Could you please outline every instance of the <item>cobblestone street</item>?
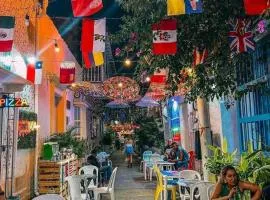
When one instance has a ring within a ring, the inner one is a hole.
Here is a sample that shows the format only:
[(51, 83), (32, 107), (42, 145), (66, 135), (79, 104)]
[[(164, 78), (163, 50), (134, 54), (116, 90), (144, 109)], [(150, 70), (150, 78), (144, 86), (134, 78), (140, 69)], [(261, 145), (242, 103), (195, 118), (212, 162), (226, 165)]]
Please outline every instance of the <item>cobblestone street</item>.
[[(139, 172), (139, 166), (138, 162), (134, 163), (134, 164), (133, 168), (127, 168), (127, 164), (126, 164), (124, 155), (120, 152), (116, 152), (112, 155), (113, 167), (119, 167), (117, 172), (115, 185), (116, 199), (117, 200), (153, 200), (154, 197), (155, 181), (150, 182), (144, 180), (143, 172)], [(106, 197), (102, 199), (110, 199)]]

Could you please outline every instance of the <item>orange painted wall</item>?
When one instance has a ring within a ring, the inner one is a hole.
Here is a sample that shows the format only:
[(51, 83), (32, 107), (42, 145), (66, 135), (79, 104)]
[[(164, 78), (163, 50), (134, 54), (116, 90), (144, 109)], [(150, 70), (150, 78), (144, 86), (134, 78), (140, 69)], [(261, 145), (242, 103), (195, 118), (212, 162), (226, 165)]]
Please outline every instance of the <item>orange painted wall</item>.
[[(36, 92), (38, 95), (38, 105), (36, 106), (38, 114), (38, 124), (40, 125), (39, 134), (38, 134), (40, 143), (41, 142), (52, 133), (59, 131), (65, 131), (66, 117), (66, 99), (67, 97), (65, 89), (59, 89), (57, 82), (59, 75), (59, 69), (62, 61), (75, 61), (76, 67), (80, 68), (74, 57), (67, 46), (61, 38), (51, 19), (46, 14), (46, 9), (48, 4), (48, 0), (43, 0), (43, 10), (39, 10), (41, 14), (36, 18), (35, 6), (38, 1), (36, 0), (0, 0), (0, 16), (15, 16), (14, 47), (24, 56), (31, 56), (35, 54), (35, 51), (39, 56), (39, 60), (43, 60), (43, 80), (42, 84), (38, 86)], [(15, 193), (20, 195), (22, 200), (28, 200), (33, 187), (35, 152), (31, 151), (28, 152), (18, 151), (20, 157), (16, 158), (16, 163), (17, 163), (15, 175)], [(57, 90), (61, 90), (62, 99), (57, 108), (55, 106), (55, 96)], [(61, 50), (59, 53), (55, 53), (54, 48), (55, 39)], [(26, 27), (25, 20), (26, 13), (30, 16), (30, 25)], [(56, 124), (55, 121), (57, 111), (59, 117)]]

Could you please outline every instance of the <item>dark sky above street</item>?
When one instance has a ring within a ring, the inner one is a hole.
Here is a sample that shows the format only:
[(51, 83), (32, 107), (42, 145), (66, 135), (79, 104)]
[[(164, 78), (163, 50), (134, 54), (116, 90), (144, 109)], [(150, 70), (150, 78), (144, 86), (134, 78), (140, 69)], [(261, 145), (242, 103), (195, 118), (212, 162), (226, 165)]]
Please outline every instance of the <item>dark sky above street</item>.
[[(72, 9), (71, 4), (71, 0), (49, 0), (49, 5), (47, 10), (47, 14), (51, 17), (63, 38), (65, 40), (73, 54), (79, 62), (80, 64), (82, 59), (81, 56), (80, 50), (81, 30), (81, 18), (77, 18), (73, 17)], [(115, 0), (103, 0), (103, 4), (104, 8), (100, 12), (87, 18), (97, 19), (105, 17), (107, 18), (107, 30), (110, 34), (115, 32), (119, 29), (120, 19), (123, 14), (118, 4)], [(125, 73), (130, 71), (130, 69), (122, 69), (121, 63), (116, 63), (118, 69), (117, 70)], [(114, 44), (112, 48), (113, 51), (116, 48)]]

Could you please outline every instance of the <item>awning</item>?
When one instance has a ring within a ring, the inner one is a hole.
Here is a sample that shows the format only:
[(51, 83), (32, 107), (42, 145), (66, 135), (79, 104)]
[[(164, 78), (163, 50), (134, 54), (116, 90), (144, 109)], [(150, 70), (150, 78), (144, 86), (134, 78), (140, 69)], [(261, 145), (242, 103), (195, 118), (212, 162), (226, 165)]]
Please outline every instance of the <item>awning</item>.
[(29, 81), (25, 79), (20, 76), (13, 73), (0, 67), (0, 84), (6, 85), (9, 84), (13, 84), (24, 85), (28, 84), (26, 85), (30, 85), (33, 84)]

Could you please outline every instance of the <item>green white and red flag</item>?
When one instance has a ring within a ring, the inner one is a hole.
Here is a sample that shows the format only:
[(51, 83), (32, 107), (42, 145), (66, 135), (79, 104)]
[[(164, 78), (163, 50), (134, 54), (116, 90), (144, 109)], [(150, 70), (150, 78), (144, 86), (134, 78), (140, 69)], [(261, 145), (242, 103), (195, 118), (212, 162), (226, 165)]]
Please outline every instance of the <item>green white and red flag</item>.
[(14, 30), (15, 22), (15, 18), (10, 16), (0, 16), (0, 52), (8, 52), (12, 50), (13, 40)]

